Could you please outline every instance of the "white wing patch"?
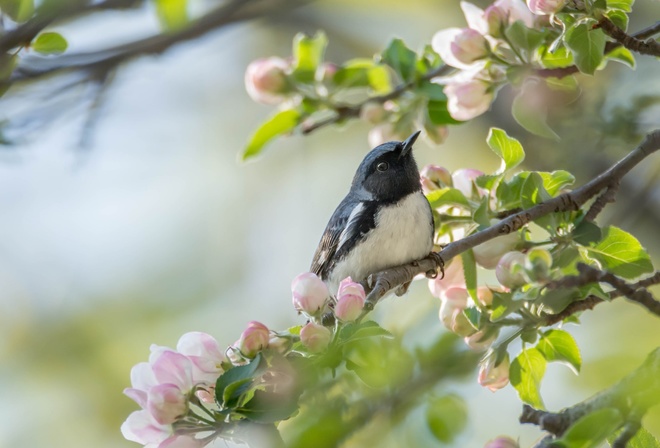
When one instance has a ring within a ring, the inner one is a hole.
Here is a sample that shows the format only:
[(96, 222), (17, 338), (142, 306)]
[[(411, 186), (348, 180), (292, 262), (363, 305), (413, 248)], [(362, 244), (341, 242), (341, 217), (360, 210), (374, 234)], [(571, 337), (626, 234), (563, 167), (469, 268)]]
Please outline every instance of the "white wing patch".
[(355, 232), (355, 225), (364, 209), (364, 205), (360, 202), (351, 212), (348, 218), (347, 223), (343, 231), (341, 232), (338, 245), (335, 253), (339, 252), (341, 248), (350, 238), (354, 236)]

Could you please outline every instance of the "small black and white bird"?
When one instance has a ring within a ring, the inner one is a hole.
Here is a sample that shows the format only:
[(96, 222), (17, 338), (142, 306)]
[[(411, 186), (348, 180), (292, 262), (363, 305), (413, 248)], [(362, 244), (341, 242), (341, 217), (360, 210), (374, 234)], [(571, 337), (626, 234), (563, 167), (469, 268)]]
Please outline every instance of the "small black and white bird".
[(331, 293), (336, 294), (340, 281), (349, 276), (356, 282), (365, 280), (370, 274), (424, 258), (431, 253), (433, 246), (434, 223), (430, 205), (422, 192), (419, 172), (411, 150), (421, 131), (417, 131), (403, 142), (388, 142), (380, 145), (369, 152), (358, 167), (349, 192), (332, 215), (315, 253), (310, 270), (320, 277), (328, 286)]

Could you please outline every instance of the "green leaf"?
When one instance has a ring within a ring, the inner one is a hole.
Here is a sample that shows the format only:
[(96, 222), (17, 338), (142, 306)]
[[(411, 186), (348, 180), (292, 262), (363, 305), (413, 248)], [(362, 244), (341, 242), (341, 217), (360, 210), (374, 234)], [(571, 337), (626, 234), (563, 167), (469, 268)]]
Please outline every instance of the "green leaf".
[(43, 54), (60, 54), (67, 50), (68, 44), (65, 38), (58, 33), (54, 32), (47, 32), (41, 34), (32, 42), (31, 47), (36, 52)]
[(391, 91), (391, 81), (387, 70), (384, 66), (376, 64), (371, 59), (353, 59), (343, 64), (333, 76), (333, 83), (346, 89), (360, 87), (369, 87), (377, 93), (386, 93)]
[(543, 177), (537, 172), (531, 172), (524, 182), (521, 189), (521, 203), (524, 208), (528, 208), (547, 200), (552, 198), (545, 189), (543, 183)]
[(546, 360), (539, 350), (535, 348), (529, 348), (522, 351), (513, 361), (510, 366), (510, 381), (512, 385), (518, 392), (520, 399), (538, 409), (543, 409), (544, 407), (542, 399), (540, 395), (540, 384), (546, 369)]
[(557, 314), (564, 310), (567, 306), (583, 297), (579, 289), (575, 287), (570, 288), (556, 289), (549, 290), (547, 288), (543, 290), (540, 296), (535, 303), (539, 307), (538, 309), (539, 313)]
[(472, 217), (475, 222), (479, 224), (478, 230), (482, 230), (489, 227), (491, 225), (490, 221), (489, 212), (489, 196), (484, 196), (481, 201), (478, 207), (474, 211)]
[(245, 161), (258, 155), (269, 141), (276, 137), (291, 131), (298, 125), (301, 117), (298, 111), (291, 109), (278, 112), (259, 127), (251, 137), (242, 155), (242, 160)]
[(463, 122), (454, 119), (449, 113), (446, 100), (429, 100), (427, 104), (427, 111), (431, 122), (435, 125), (458, 124)]
[(249, 420), (260, 423), (275, 423), (287, 419), (298, 410), (297, 394), (288, 395), (279, 393), (268, 392), (256, 390), (252, 399), (235, 411)]
[(420, 82), (418, 87), (416, 91), (426, 96), (431, 100), (440, 101), (446, 101), (447, 98), (444, 92), (444, 87), (438, 84), (425, 80)]
[(154, 0), (157, 14), (162, 27), (166, 30), (171, 31), (179, 30), (188, 24), (189, 20), (187, 9), (188, 0)]
[(581, 23), (569, 29), (564, 36), (564, 40), (567, 46), (571, 50), (576, 65), (582, 73), (590, 74), (592, 75), (601, 63), (603, 59), (603, 54), (606, 41), (606, 36), (601, 29), (592, 29), (592, 22), (588, 23)]
[(543, 187), (550, 196), (554, 197), (563, 189), (571, 185), (575, 182), (575, 177), (570, 172), (563, 170), (558, 170), (551, 172), (536, 172), (541, 176), (543, 183)]
[(536, 49), (544, 40), (545, 33), (539, 30), (527, 28), (522, 21), (518, 20), (509, 26), (505, 31), (506, 36), (516, 47), (529, 53)]
[(466, 425), (468, 416), (467, 407), (463, 400), (458, 396), (453, 394), (449, 394), (444, 396), (430, 399), (426, 409), (426, 421), (429, 428), (435, 437), (441, 442), (447, 444), (452, 442), (459, 433), (463, 431)]
[(349, 323), (342, 327), (339, 334), (339, 338), (344, 342), (352, 341), (366, 338), (377, 337), (383, 337), (392, 338), (393, 336), (390, 332), (379, 326), (379, 324), (373, 321), (367, 321), (360, 323)]
[(536, 347), (548, 362), (557, 361), (567, 363), (576, 374), (580, 371), (581, 365), (581, 357), (579, 349), (573, 337), (567, 331), (556, 329), (552, 329), (545, 332)]
[(12, 20), (19, 23), (27, 21), (34, 13), (34, 4), (33, 0), (0, 0), (0, 8), (1, 12), (7, 15)]
[(216, 382), (215, 396), (216, 400), (219, 405), (225, 403), (225, 390), (229, 388), (229, 394), (236, 391), (247, 382), (250, 382), (262, 368), (262, 358), (261, 354), (257, 354), (255, 358), (247, 365), (233, 367), (221, 375)]
[[(660, 441), (653, 436), (650, 432), (643, 428), (640, 428), (633, 438), (628, 441), (625, 448), (660, 448)], [(618, 434), (614, 434), (608, 437), (609, 444), (612, 444), (617, 438)]]
[[(472, 249), (469, 249), (461, 254), (463, 265), (463, 269), (465, 280), (466, 288), (475, 303), (479, 303), (477, 296), (477, 277), (476, 260)], [(476, 323), (478, 328), (478, 320)]]
[(627, 14), (623, 11), (618, 9), (614, 9), (609, 11), (605, 14), (614, 24), (625, 32), (628, 27), (629, 18)]
[(600, 262), (603, 269), (623, 278), (632, 279), (653, 271), (653, 266), (648, 254), (634, 236), (614, 226), (610, 226), (603, 229), (603, 239), (593, 247), (587, 248), (589, 255)]
[(544, 68), (564, 68), (573, 65), (573, 55), (566, 47), (561, 46), (551, 53), (546, 47), (540, 47), (539, 56), (540, 61)]
[(523, 91), (513, 99), (512, 109), (512, 113), (515, 120), (525, 129), (533, 134), (557, 141), (561, 140), (558, 135), (547, 123), (547, 111), (545, 107), (541, 108), (533, 106), (526, 98), (525, 92)]
[(294, 58), (293, 71), (292, 75), (297, 81), (305, 83), (310, 83), (314, 81), (317, 68), (319, 67), (323, 60), (328, 41), (326, 35), (322, 32), (317, 32), (314, 37), (309, 37), (302, 33), (297, 34), (294, 38), (293, 45), (293, 54)]
[(555, 443), (568, 448), (599, 448), (608, 436), (623, 424), (623, 418), (618, 410), (614, 408), (606, 408), (592, 412), (581, 418), (571, 426), (561, 438)]
[(522, 146), (518, 140), (509, 136), (505, 131), (497, 128), (491, 128), (487, 138), (487, 142), (490, 148), (502, 159), (502, 163), (498, 173), (502, 173), (519, 165), (524, 159), (525, 155)]
[(581, 223), (576, 226), (572, 233), (573, 240), (579, 244), (586, 246), (597, 242), (601, 240), (602, 236), (602, 232), (600, 227), (594, 223), (590, 221), (583, 220)]
[(392, 67), (396, 73), (400, 76), (403, 81), (409, 81), (413, 79), (415, 72), (415, 65), (417, 57), (416, 53), (407, 47), (401, 39), (395, 38), (389, 44), (385, 50), (381, 53), (382, 62)]
[(227, 408), (231, 408), (237, 406), (240, 399), (243, 394), (250, 390), (254, 382), (254, 378), (247, 378), (228, 384), (225, 388), (222, 395), (222, 400), (223, 406)]
[(445, 205), (454, 206), (462, 206), (469, 207), (469, 203), (468, 201), (460, 190), (453, 188), (447, 187), (440, 189), (431, 191), (426, 196), (432, 208), (437, 208)]
[(632, 10), (632, 5), (634, 4), (634, 0), (607, 0), (607, 5), (608, 9), (619, 9), (627, 12), (631, 12)]
[(611, 51), (605, 55), (606, 59), (616, 61), (622, 63), (627, 66), (634, 69), (636, 65), (635, 57), (631, 51), (625, 47), (621, 46)]

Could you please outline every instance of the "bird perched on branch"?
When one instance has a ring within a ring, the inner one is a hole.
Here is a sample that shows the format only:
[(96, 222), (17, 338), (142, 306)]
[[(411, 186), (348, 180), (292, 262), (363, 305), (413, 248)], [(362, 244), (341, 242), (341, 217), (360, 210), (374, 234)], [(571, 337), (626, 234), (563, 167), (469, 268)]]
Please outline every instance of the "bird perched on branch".
[(320, 277), (328, 286), (331, 293), (336, 293), (340, 281), (349, 276), (355, 281), (363, 281), (371, 274), (423, 258), (431, 253), (433, 246), (434, 223), (430, 205), (422, 192), (419, 172), (412, 154), (412, 147), (421, 131), (417, 131), (403, 142), (388, 142), (378, 146), (368, 153), (359, 166), (353, 179), (349, 193), (341, 202), (330, 219), (316, 251), (310, 270)]

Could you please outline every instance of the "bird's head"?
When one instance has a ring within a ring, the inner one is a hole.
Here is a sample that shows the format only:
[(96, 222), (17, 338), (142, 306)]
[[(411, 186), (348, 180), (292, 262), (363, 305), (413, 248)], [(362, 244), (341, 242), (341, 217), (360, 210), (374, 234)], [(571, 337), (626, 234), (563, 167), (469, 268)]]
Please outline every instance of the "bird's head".
[(411, 193), (421, 189), (419, 172), (412, 153), (412, 147), (421, 131), (417, 131), (402, 142), (393, 141), (381, 144), (367, 154), (356, 171), (351, 188), (352, 192), (358, 196), (384, 202), (395, 202)]

